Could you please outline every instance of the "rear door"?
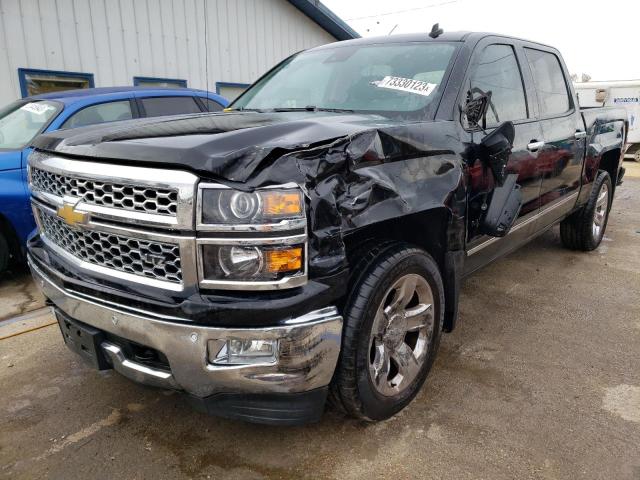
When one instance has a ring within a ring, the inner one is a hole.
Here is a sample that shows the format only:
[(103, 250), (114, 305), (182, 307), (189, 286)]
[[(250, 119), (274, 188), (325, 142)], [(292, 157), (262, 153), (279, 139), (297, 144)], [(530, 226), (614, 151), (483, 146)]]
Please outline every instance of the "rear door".
[[(489, 37), (478, 43), (471, 59), (466, 87), (475, 95), (481, 92), (491, 92), (491, 102), (488, 110), (486, 128), (487, 134), (504, 121), (512, 121), (516, 130), (513, 148), (507, 167), (507, 173), (517, 173), (524, 203), (516, 223), (508, 236), (503, 238), (490, 237), (478, 234), (478, 221), (483, 212), (483, 202), (484, 194), (494, 189), (493, 175), (478, 160), (468, 171), (469, 196), (468, 200), (469, 218), (467, 243), (468, 247), (467, 272), (473, 271), (521, 243), (514, 240), (514, 236), (521, 240), (529, 237), (533, 231), (533, 221), (538, 213), (540, 205), (540, 179), (537, 150), (542, 141), (542, 131), (536, 118), (537, 110), (535, 96), (531, 94), (532, 88), (528, 70), (522, 68), (519, 46), (516, 42), (503, 38)], [(473, 143), (479, 143), (485, 133), (478, 131), (473, 133)]]
[(585, 132), (579, 110), (575, 104), (566, 68), (555, 50), (533, 44), (524, 44), (523, 50), (527, 66), (530, 70), (537, 98), (540, 122), (544, 144), (538, 153), (540, 173), (542, 179), (540, 201), (540, 215), (535, 228), (538, 230), (549, 226), (573, 208), (579, 192), (584, 152)]

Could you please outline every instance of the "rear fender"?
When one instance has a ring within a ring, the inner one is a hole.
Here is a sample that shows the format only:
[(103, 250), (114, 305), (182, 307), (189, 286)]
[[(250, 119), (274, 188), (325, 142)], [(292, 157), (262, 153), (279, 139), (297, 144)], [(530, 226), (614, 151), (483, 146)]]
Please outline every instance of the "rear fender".
[(622, 164), (626, 129), (625, 121), (619, 120), (614, 121), (596, 122), (592, 127), (588, 133), (588, 141), (586, 149), (582, 175), (582, 185), (579, 197), (578, 204), (583, 205), (589, 197), (594, 182), (599, 170), (604, 170), (608, 171), (612, 179), (612, 185), (616, 185), (619, 170)]

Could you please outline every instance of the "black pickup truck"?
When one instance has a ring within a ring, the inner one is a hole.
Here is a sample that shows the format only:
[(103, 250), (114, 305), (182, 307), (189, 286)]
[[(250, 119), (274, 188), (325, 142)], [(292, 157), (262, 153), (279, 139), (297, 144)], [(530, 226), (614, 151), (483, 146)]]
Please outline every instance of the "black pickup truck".
[(295, 54), (267, 72), (223, 113), (128, 122), (42, 135), (35, 140), (29, 172), (33, 209), (40, 231), (30, 239), (28, 258), (34, 277), (52, 305), (67, 345), (97, 368), (115, 370), (140, 383), (182, 391), (194, 404), (211, 413), (258, 422), (290, 424), (319, 420), (327, 399), (349, 415), (366, 420), (385, 420), (406, 406), (420, 389), (434, 361), (442, 333), (455, 328), (461, 280), (470, 273), (559, 223), (562, 242), (568, 249), (595, 250), (603, 237), (614, 194), (624, 172), (621, 162), (626, 133), (625, 112), (612, 107), (580, 112), (568, 73), (558, 50), (538, 43), (492, 34), (435, 32), (339, 42)]

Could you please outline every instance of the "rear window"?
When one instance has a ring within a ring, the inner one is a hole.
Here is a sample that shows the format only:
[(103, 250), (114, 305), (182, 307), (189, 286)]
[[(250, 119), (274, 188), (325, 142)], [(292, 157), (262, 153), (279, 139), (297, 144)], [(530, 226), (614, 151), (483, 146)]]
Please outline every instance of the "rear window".
[(539, 102), (540, 114), (543, 117), (561, 114), (567, 112), (570, 108), (570, 104), (566, 81), (559, 61), (555, 54), (534, 49), (524, 48), (527, 58), (530, 65)]
[(185, 96), (179, 96), (177, 97), (164, 97), (142, 98), (141, 101), (147, 117), (163, 116), (168, 115), (176, 115), (194, 113), (201, 113), (201, 110), (193, 97)]

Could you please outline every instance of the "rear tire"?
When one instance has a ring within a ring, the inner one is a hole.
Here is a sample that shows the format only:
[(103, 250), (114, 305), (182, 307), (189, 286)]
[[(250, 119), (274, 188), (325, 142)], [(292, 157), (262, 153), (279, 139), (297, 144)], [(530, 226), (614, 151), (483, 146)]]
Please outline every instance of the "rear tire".
[(368, 421), (377, 421), (391, 417), (410, 403), (422, 386), (434, 361), (440, 340), (444, 318), (444, 288), (437, 264), (425, 251), (405, 244), (387, 243), (372, 247), (354, 266), (350, 290), (344, 309), (344, 329), (341, 353), (331, 386), (331, 401), (341, 410), (351, 416)]
[(600, 171), (593, 185), (592, 191), (587, 202), (583, 207), (561, 222), (560, 227), (561, 240), (565, 247), (574, 250), (591, 251), (597, 248), (601, 242), (607, 226), (609, 212), (612, 204), (613, 192), (611, 179), (607, 171)]

